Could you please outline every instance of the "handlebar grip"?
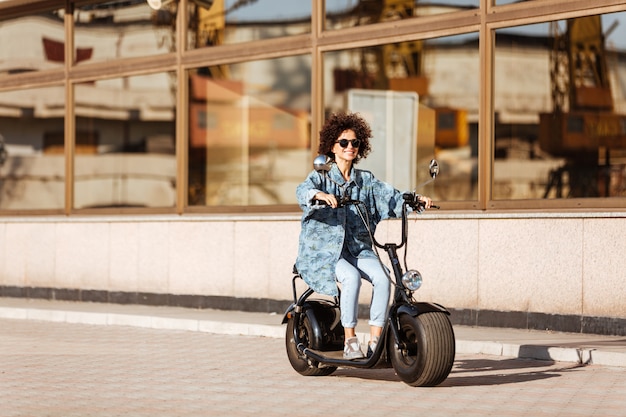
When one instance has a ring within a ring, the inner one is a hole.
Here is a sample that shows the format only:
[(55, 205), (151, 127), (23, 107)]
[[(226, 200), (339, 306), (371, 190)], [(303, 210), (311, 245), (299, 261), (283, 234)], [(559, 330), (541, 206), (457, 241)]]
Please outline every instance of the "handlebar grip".
[[(425, 203), (421, 201), (411, 201), (410, 203), (407, 199), (407, 204), (414, 210), (418, 211), (422, 211), (426, 210)], [(431, 209), (440, 209), (439, 205), (430, 204), (432, 205), (428, 208)]]
[[(339, 196), (335, 196), (337, 201), (337, 208), (343, 207), (349, 205), (354, 205), (363, 204), (360, 200), (353, 200), (346, 196), (345, 197)], [(316, 199), (312, 199), (312, 206), (316, 208), (326, 208), (331, 206), (324, 201)]]
[[(404, 193), (403, 194), (403, 199), (409, 206), (415, 210), (424, 210), (425, 206), (423, 202), (417, 199), (420, 195), (413, 192), (406, 192)], [(436, 205), (431, 205), (430, 208), (436, 209), (440, 209), (440, 206)]]
[(316, 199), (313, 199), (311, 205), (314, 207), (319, 208), (328, 207), (328, 205), (324, 201)]
[[(317, 208), (324, 208), (331, 207), (327, 202), (320, 200), (316, 199), (312, 199), (312, 206), (316, 207)], [(352, 201), (346, 198), (342, 198), (341, 196), (335, 196), (337, 201), (337, 208), (341, 207), (352, 202)]]

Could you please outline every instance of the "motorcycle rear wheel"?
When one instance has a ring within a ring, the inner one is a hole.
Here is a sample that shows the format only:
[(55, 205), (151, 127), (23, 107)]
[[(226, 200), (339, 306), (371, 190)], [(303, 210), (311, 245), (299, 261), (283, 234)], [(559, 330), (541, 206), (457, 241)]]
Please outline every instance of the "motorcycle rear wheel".
[(397, 347), (393, 336), (388, 338), (388, 351), (392, 365), (401, 380), (411, 386), (436, 386), (443, 382), (448, 376), (454, 363), (455, 351), (455, 340), (452, 326), (447, 315), (442, 312), (427, 312), (414, 317), (405, 313), (399, 316), (400, 341), (404, 348)]
[[(310, 363), (308, 359), (303, 356), (298, 350), (294, 340), (294, 318), (292, 317), (287, 321), (286, 338), (286, 350), (289, 361), (294, 370), (304, 376), (326, 376), (331, 374), (338, 368), (334, 367), (317, 367), (315, 362)], [(309, 336), (312, 332), (308, 318), (304, 316), (301, 324), (297, 329), (300, 340), (304, 343), (306, 347), (310, 347)]]

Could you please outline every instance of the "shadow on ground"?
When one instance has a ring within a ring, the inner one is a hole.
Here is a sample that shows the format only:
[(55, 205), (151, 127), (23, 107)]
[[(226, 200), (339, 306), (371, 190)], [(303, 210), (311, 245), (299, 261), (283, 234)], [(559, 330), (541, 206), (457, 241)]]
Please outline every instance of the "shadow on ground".
[[(457, 358), (449, 377), (438, 387), (475, 386), (482, 386), (512, 384), (560, 377), (563, 373), (572, 372), (583, 366), (578, 364), (567, 366), (554, 362), (511, 358), (507, 359), (473, 358)], [(364, 369), (342, 368), (334, 372), (333, 376), (343, 378), (357, 378), (382, 381), (394, 381), (403, 383), (392, 368), (376, 369)]]

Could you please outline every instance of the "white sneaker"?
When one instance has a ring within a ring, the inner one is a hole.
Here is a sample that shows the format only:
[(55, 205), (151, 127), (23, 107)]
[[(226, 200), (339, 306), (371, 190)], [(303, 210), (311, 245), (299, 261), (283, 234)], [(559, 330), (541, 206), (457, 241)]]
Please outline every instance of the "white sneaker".
[(368, 358), (372, 356), (377, 347), (378, 341), (379, 341), (379, 337), (375, 337), (369, 342), (368, 346), (367, 355)]
[(346, 359), (359, 359), (365, 357), (361, 349), (360, 344), (357, 337), (352, 337), (347, 339), (344, 347), (343, 358)]

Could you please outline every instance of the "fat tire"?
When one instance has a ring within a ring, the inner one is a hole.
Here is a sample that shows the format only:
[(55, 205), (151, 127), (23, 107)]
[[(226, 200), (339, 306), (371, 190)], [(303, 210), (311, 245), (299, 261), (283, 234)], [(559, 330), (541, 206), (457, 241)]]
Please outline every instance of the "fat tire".
[(455, 354), (455, 339), (453, 329), (447, 314), (440, 312), (426, 312), (414, 317), (408, 314), (403, 314), (398, 317), (400, 340), (406, 345), (407, 349), (400, 349), (396, 344), (392, 334), (388, 340), (388, 350), (392, 365), (400, 379), (408, 385), (418, 387), (430, 387), (438, 385), (447, 378), (453, 366)]
[[(338, 368), (334, 367), (317, 367), (315, 363), (311, 362), (299, 352), (295, 343), (293, 335), (294, 327), (294, 318), (292, 317), (288, 319), (286, 331), (286, 350), (289, 361), (294, 370), (304, 376), (326, 376), (331, 374)], [(309, 346), (309, 339), (308, 335), (311, 334), (311, 328), (308, 318), (304, 315), (301, 325), (298, 330), (300, 339), (304, 342), (307, 347)]]

